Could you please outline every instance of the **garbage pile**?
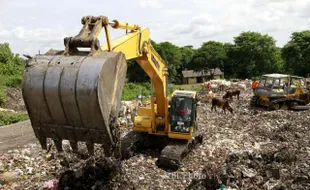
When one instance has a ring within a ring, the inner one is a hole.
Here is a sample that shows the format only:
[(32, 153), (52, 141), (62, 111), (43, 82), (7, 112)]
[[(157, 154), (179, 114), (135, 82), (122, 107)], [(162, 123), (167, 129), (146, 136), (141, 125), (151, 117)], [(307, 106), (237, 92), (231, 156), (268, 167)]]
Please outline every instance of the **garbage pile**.
[[(178, 171), (165, 170), (157, 167), (156, 162), (160, 154), (160, 150), (147, 149), (141, 151), (130, 159), (122, 161), (115, 159), (106, 158), (100, 153), (101, 149), (97, 146), (95, 156), (90, 157), (82, 151), (78, 155), (71, 153), (64, 144), (65, 153), (59, 155), (53, 145), (49, 151), (43, 151), (38, 143), (33, 143), (0, 155), (0, 184), (6, 189), (55, 189), (61, 187), (73, 187), (70, 189), (185, 189), (190, 186), (194, 189), (301, 189), (309, 189), (310, 179), (310, 114), (310, 110), (302, 111), (291, 111), (287, 110), (267, 111), (263, 108), (253, 109), (248, 106), (253, 92), (250, 90), (241, 92), (239, 100), (234, 99), (230, 104), (234, 110), (234, 114), (228, 113), (224, 114), (221, 109), (212, 112), (210, 103), (201, 103), (198, 107), (198, 122), (205, 141), (185, 158), (182, 165)], [(122, 136), (133, 129), (129, 126), (133, 120), (132, 114), (136, 112), (135, 107), (129, 102), (123, 102), (121, 107), (119, 122), (126, 119), (121, 128)], [(221, 98), (223, 94), (219, 93), (215, 95)]]
[(235, 100), (231, 103), (233, 108), (237, 111), (235, 115), (229, 114), (213, 113), (208, 111), (209, 106), (203, 105), (199, 111), (201, 116), (202, 112), (209, 113), (202, 122), (206, 136), (204, 145), (200, 147), (203, 154), (204, 166), (202, 173), (205, 178), (198, 180), (193, 180), (189, 186), (193, 189), (280, 189), (310, 189), (310, 151), (309, 136), (310, 118), (309, 111), (291, 111), (285, 110), (271, 111), (267, 111), (263, 108), (252, 109), (248, 106), (251, 93), (243, 94), (239, 101)]
[(140, 101), (122, 101), (121, 104), (119, 112), (119, 115), (118, 122), (120, 125), (121, 126), (126, 127), (124, 126), (133, 127), (134, 123), (134, 118), (137, 114), (138, 109), (137, 111), (138, 106), (142, 105), (142, 102)]
[(95, 155), (92, 156), (88, 155), (86, 145), (82, 143), (79, 143), (80, 150), (78, 154), (74, 154), (69, 146), (69, 141), (63, 141), (63, 147), (65, 151), (62, 153), (57, 153), (56, 149), (52, 141), (48, 141), (49, 147), (47, 151), (43, 151), (38, 143), (27, 145), (25, 148), (12, 150), (0, 156), (0, 184), (6, 189), (35, 189), (46, 190), (69, 189), (122, 189), (127, 187), (130, 188), (132, 187), (129, 180), (124, 177), (121, 165), (120, 160), (113, 158), (104, 157), (103, 150), (99, 145), (95, 145)]

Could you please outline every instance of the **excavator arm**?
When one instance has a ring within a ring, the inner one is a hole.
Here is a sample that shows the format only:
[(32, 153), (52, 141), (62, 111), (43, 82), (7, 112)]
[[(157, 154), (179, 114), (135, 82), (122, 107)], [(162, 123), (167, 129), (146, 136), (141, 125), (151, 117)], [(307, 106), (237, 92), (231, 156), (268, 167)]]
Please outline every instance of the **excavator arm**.
[[(111, 22), (104, 16), (97, 17), (87, 16), (81, 19), (83, 27), (77, 36), (64, 38), (65, 51), (58, 51), (52, 50), (43, 55), (37, 55), (29, 61), (25, 69), (22, 89), (24, 101), (36, 136), (39, 140), (43, 149), (46, 149), (46, 138), (52, 138), (58, 150), (62, 152), (62, 140), (69, 140), (73, 150), (77, 151), (77, 142), (85, 142), (90, 153), (94, 153), (94, 143), (102, 144), (106, 155), (111, 155), (111, 149), (119, 140), (119, 129), (115, 124), (118, 111), (127, 68), (126, 60), (135, 59), (150, 78), (156, 94), (152, 99), (150, 107), (141, 108), (141, 113), (134, 125), (139, 125), (147, 123), (147, 129), (154, 134), (156, 125), (166, 126), (164, 131), (168, 131), (168, 124), (167, 65), (151, 45), (149, 29), (115, 20)], [(125, 29), (127, 34), (111, 42), (109, 27), (116, 29)], [(98, 38), (102, 29), (105, 29), (106, 44), (101, 47)], [(81, 51), (80, 48), (89, 48), (89, 51)]]
[(101, 47), (103, 51), (108, 50), (108, 44), (111, 44), (111, 51), (116, 52), (123, 52), (127, 60), (131, 59), (135, 59), (144, 71), (150, 78), (155, 90), (155, 94), (157, 105), (157, 116), (164, 117), (167, 115), (166, 107), (167, 89), (167, 83), (168, 69), (166, 64), (164, 61), (152, 46), (150, 38), (150, 32), (148, 28), (141, 28), (135, 24), (134, 27), (127, 27), (131, 25), (121, 22), (114, 20), (114, 24), (110, 25), (114, 28), (133, 29), (124, 36), (111, 42), (106, 44)]
[[(141, 27), (138, 25), (133, 25), (115, 20), (108, 22), (108, 18), (103, 16), (97, 17), (87, 16), (82, 18), (83, 27), (78, 35), (73, 38), (65, 38), (66, 50), (66, 55), (72, 55), (79, 54), (76, 47), (91, 47), (90, 55), (93, 55), (97, 52), (122, 52), (125, 56), (127, 60), (135, 59), (145, 72), (150, 78), (155, 90), (155, 94), (157, 105), (157, 116), (164, 117), (167, 115), (166, 107), (167, 89), (167, 83), (168, 69), (166, 64), (164, 61), (152, 46), (150, 38), (150, 32), (148, 28)], [(126, 35), (112, 41), (111, 42), (109, 26), (115, 29), (126, 29)], [(98, 36), (103, 28), (105, 29), (106, 39), (107, 43), (99, 48), (99, 43)], [(69, 51), (73, 49), (75, 51)]]
[[(77, 36), (64, 38), (65, 50), (61, 51), (51, 50), (43, 55), (37, 55), (29, 60), (25, 69), (22, 87), (23, 97), (34, 132), (40, 142), (43, 149), (47, 149), (47, 138), (52, 139), (58, 151), (62, 151), (62, 140), (68, 140), (74, 152), (78, 152), (78, 142), (85, 143), (90, 154), (94, 154), (94, 144), (99, 144), (103, 146), (105, 156), (111, 156), (115, 153), (121, 153), (122, 158), (127, 158), (131, 156), (132, 152), (145, 142), (149, 142), (148, 135), (154, 135), (159, 138), (155, 140), (153, 144), (158, 144), (162, 141), (170, 143), (162, 150), (158, 161), (158, 165), (177, 168), (186, 154), (198, 144), (202, 142), (202, 135), (197, 133), (196, 110), (196, 91), (174, 91), (168, 102), (167, 84), (168, 70), (165, 62), (151, 45), (149, 29), (115, 20), (109, 22), (106, 16), (97, 17), (87, 16), (82, 18), (83, 27)], [(138, 114), (135, 118), (133, 130), (120, 140), (120, 130), (116, 120), (118, 115), (123, 87), (125, 82), (128, 59), (135, 59), (150, 79), (155, 92), (151, 99), (151, 103), (138, 109)], [(125, 29), (127, 34), (117, 39), (110, 41), (110, 27), (117, 29)], [(106, 42), (102, 47), (99, 42), (98, 37), (103, 28), (105, 32)], [(88, 48), (88, 51), (81, 51), (81, 48)], [(119, 152), (113, 152), (120, 147)]]

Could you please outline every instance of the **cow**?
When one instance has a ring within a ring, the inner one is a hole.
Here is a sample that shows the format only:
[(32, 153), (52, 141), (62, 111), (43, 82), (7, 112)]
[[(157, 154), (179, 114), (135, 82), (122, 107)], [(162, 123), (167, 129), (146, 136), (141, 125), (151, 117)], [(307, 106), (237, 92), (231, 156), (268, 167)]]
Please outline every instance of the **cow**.
[(216, 112), (217, 111), (216, 108), (217, 107), (222, 108), (224, 113), (226, 114), (226, 109), (230, 111), (233, 115), (233, 110), (231, 106), (229, 104), (228, 100), (217, 98), (212, 98), (212, 106), (211, 110), (212, 112), (214, 108)]
[(229, 97), (232, 101), (233, 96), (237, 96), (238, 101), (239, 100), (240, 92), (240, 90), (236, 89), (231, 90), (227, 91), (223, 97), (223, 99), (228, 99)]
[(214, 95), (212, 91), (210, 91), (210, 92), (204, 95), (203, 100), (205, 102), (209, 103), (210, 101), (210, 99), (211, 101), (213, 97), (214, 99)]

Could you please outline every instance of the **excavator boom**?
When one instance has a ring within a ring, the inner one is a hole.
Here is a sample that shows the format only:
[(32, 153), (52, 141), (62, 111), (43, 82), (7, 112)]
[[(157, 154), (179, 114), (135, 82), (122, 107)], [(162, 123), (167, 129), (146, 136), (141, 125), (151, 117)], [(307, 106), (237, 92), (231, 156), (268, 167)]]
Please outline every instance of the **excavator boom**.
[[(43, 148), (46, 149), (46, 138), (52, 138), (58, 150), (62, 152), (62, 140), (69, 140), (73, 150), (77, 151), (77, 142), (85, 142), (90, 153), (94, 152), (94, 143), (102, 144), (106, 155), (111, 155), (111, 149), (119, 140), (118, 128), (114, 125), (118, 112), (127, 69), (127, 65), (126, 60), (135, 58), (150, 78), (155, 89), (156, 100), (158, 107), (156, 115), (167, 119), (167, 105), (165, 105), (167, 96), (166, 83), (166, 66), (164, 62), (151, 46), (149, 29), (115, 20), (109, 24), (107, 17), (101, 16), (100, 17), (86, 16), (81, 19), (83, 27), (77, 36), (64, 39), (65, 51), (56, 51), (52, 50), (43, 55), (37, 55), (29, 61), (25, 69), (22, 88), (23, 96), (32, 125), (33, 129)], [(110, 39), (109, 26), (128, 30), (124, 36), (112, 41)], [(105, 31), (107, 43), (101, 47), (97, 37), (103, 28)], [(89, 51), (80, 51), (79, 48), (90, 48)], [(154, 64), (149, 64), (148, 60), (152, 60)]]
[[(25, 69), (22, 87), (23, 96), (35, 135), (39, 140), (43, 149), (47, 149), (46, 141), (48, 137), (53, 140), (58, 151), (62, 151), (62, 140), (69, 140), (74, 153), (78, 151), (78, 142), (85, 142), (90, 155), (94, 153), (94, 144), (102, 144), (106, 156), (113, 156), (118, 147), (122, 147), (120, 152), (123, 158), (132, 155), (130, 150), (135, 150), (138, 145), (147, 143), (141, 143), (144, 138), (144, 134), (160, 138), (155, 143), (167, 138), (168, 145), (164, 148), (158, 161), (159, 165), (179, 166), (181, 160), (197, 143), (201, 142), (202, 137), (196, 133), (197, 126), (196, 121), (196, 92), (190, 91), (175, 91), (169, 100), (167, 88), (168, 68), (164, 61), (151, 45), (150, 29), (114, 20), (110, 23), (107, 17), (101, 16), (97, 17), (87, 16), (81, 19), (83, 26), (78, 35), (64, 39), (65, 51), (59, 51), (51, 50), (43, 55), (38, 55), (30, 59)], [(134, 58), (144, 71), (150, 78), (154, 92), (149, 105), (139, 107), (138, 114), (135, 118), (133, 131), (121, 140), (118, 126), (116, 120), (118, 115), (122, 92), (126, 77), (127, 61)], [(111, 41), (109, 27), (126, 30), (126, 35)], [(103, 28), (105, 32), (106, 42), (102, 47), (99, 42), (98, 37)], [(89, 48), (89, 51), (81, 51), (80, 48)]]

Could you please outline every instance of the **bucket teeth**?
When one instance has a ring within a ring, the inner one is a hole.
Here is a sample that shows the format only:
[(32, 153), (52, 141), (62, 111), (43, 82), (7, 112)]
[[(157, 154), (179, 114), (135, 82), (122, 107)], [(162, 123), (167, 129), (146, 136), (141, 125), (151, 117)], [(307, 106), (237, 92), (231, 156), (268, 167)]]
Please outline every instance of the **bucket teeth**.
[(77, 142), (74, 141), (70, 141), (70, 144), (73, 151), (73, 153), (78, 153), (78, 146)]
[(62, 144), (62, 140), (53, 140), (55, 145), (58, 152), (62, 152), (63, 151)]
[(47, 150), (47, 139), (44, 137), (40, 138), (39, 137), (39, 141), (41, 145), (42, 149)]
[(92, 143), (86, 143), (87, 148), (88, 152), (90, 155), (94, 155), (94, 144)]

